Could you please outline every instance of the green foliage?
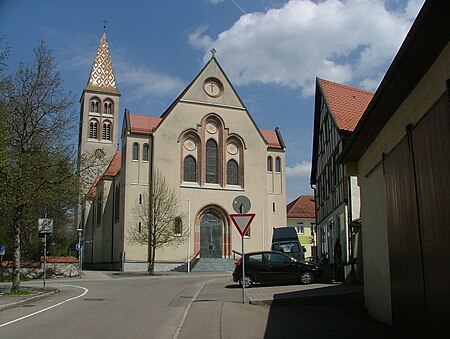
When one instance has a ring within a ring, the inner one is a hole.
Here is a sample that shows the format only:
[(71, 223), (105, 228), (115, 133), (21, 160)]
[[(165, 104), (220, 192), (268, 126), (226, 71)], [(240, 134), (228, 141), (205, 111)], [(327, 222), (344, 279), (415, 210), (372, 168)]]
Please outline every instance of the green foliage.
[[(38, 259), (42, 252), (42, 243), (37, 234), (37, 220), (45, 215), (54, 219), (55, 234), (52, 241), (68, 241), (73, 235), (73, 231), (68, 233), (68, 225), (72, 217), (71, 209), (75, 206), (77, 197), (76, 156), (72, 142), (77, 120), (76, 112), (72, 109), (73, 101), (71, 95), (62, 89), (62, 81), (51, 52), (42, 41), (34, 50), (34, 61), (27, 64), (21, 63), (15, 72), (1, 79), (0, 95), (1, 125), (5, 127), (0, 132), (1, 151), (0, 156), (0, 231), (1, 241), (8, 246), (7, 255), (14, 258), (15, 265), (14, 276), (18, 275), (21, 257), (27, 259)], [(18, 277), (17, 284), (13, 290), (18, 290)]]

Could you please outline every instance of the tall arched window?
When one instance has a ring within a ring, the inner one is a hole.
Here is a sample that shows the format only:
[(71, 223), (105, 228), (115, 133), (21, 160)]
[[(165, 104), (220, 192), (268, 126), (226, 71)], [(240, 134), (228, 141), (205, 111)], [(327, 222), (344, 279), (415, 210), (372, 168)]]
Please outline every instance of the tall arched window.
[(111, 140), (111, 123), (109, 121), (105, 121), (103, 124), (103, 139), (106, 140)]
[(183, 180), (187, 182), (196, 182), (196, 161), (194, 157), (192, 156), (187, 156), (184, 160), (184, 178)]
[(270, 156), (268, 156), (267, 159), (267, 170), (268, 172), (272, 172), (273, 170), (273, 158)]
[(279, 173), (281, 172), (281, 161), (280, 157), (277, 157), (275, 163), (275, 167), (276, 167), (275, 171)]
[(206, 144), (206, 182), (209, 183), (218, 183), (218, 149), (216, 141), (213, 139), (209, 139)]
[(139, 160), (139, 145), (138, 143), (134, 143), (133, 146), (133, 151), (132, 160)]
[(229, 160), (227, 164), (227, 184), (232, 185), (239, 185), (238, 165), (238, 163), (234, 160)]
[(92, 120), (90, 121), (89, 130), (89, 138), (92, 138), (97, 139), (98, 137), (98, 122), (96, 120)]
[(104, 108), (103, 112), (107, 114), (112, 114), (112, 103), (108, 101), (104, 103)]
[(93, 99), (92, 101), (91, 99), (90, 107), (90, 111), (92, 112), (99, 113), (99, 101), (95, 99)]
[(149, 161), (149, 144), (145, 143), (143, 146), (143, 161)]

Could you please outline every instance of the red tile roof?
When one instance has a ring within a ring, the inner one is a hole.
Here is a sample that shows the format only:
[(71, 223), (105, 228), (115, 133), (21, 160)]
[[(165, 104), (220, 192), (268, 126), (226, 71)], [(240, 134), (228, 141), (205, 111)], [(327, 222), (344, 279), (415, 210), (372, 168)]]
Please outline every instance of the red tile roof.
[(154, 128), (156, 128), (162, 119), (163, 118), (158, 118), (147, 116), (141, 115), (131, 114), (129, 115), (130, 121), (130, 131), (134, 133), (138, 133), (151, 134), (153, 133)]
[(121, 167), (121, 151), (116, 151), (113, 158), (110, 163), (104, 174), (104, 176), (108, 176), (113, 177), (117, 175), (120, 171)]
[(282, 149), (282, 147), (279, 140), (276, 132), (275, 131), (267, 130), (260, 130), (264, 137), (269, 147)]
[(102, 178), (101, 176), (97, 176), (94, 181), (89, 190), (86, 196), (87, 196), (88, 199), (94, 199), (96, 196), (96, 191), (97, 185), (101, 178)]
[(340, 130), (353, 131), (367, 107), (373, 97), (374, 93), (322, 79), (318, 79), (319, 82), (327, 102), (329, 108)]
[(287, 218), (315, 218), (315, 204), (313, 195), (302, 195), (287, 205)]

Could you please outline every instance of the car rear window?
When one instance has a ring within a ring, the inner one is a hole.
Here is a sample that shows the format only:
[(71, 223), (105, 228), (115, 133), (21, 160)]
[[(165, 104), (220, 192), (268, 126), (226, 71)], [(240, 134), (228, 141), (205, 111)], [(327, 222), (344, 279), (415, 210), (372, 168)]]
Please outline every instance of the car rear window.
[(294, 242), (290, 242), (292, 243), (279, 243), (273, 244), (273, 250), (274, 250), (286, 253), (296, 253), (300, 252), (300, 247), (299, 249), (298, 243)]

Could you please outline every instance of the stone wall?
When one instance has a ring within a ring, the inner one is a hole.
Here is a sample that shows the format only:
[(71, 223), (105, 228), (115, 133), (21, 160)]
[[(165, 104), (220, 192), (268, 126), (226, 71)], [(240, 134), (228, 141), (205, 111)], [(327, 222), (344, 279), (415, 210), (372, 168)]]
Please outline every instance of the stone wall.
[[(74, 257), (46, 257), (46, 278), (69, 277), (79, 277), (79, 260)], [(43, 277), (44, 269), (44, 261), (42, 256), (40, 262), (22, 262), (20, 271), (21, 279), (39, 279)], [(13, 265), (13, 261), (2, 261), (0, 269), (0, 280), (10, 280), (12, 277)]]

